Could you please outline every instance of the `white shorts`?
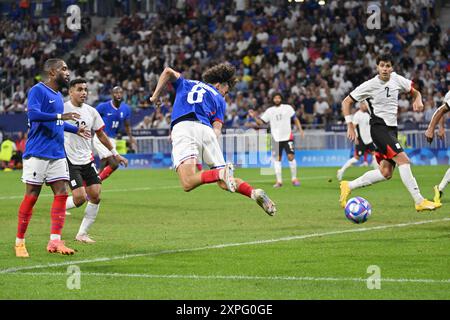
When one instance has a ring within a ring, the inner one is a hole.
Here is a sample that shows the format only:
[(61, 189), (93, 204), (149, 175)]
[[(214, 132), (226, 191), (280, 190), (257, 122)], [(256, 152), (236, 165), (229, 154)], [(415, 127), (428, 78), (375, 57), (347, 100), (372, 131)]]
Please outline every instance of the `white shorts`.
[(65, 158), (61, 159), (52, 160), (48, 159), (44, 159), (33, 157), (23, 160), (23, 168), (22, 181), (27, 184), (37, 185), (41, 185), (45, 183), (51, 183), (56, 181), (63, 180), (69, 181), (69, 171), (68, 164)]
[[(104, 159), (113, 156), (112, 152), (105, 147), (100, 141), (97, 136), (98, 135), (94, 135), (93, 142), (94, 153), (98, 155), (100, 159)], [(108, 137), (110, 141), (114, 148), (116, 148), (116, 143), (115, 139)]]
[(179, 165), (188, 159), (192, 158), (196, 158), (199, 164), (203, 162), (212, 169), (225, 166), (225, 161), (217, 137), (212, 128), (195, 121), (181, 121), (174, 126), (171, 134), (172, 144), (172, 158), (175, 169), (177, 169)]

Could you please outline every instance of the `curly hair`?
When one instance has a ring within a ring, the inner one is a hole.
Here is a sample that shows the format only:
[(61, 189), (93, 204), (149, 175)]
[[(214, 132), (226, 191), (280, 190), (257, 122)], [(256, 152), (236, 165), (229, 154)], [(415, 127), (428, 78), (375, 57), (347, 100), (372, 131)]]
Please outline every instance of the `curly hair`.
[(235, 74), (236, 70), (234, 66), (228, 63), (222, 63), (212, 67), (208, 69), (203, 73), (202, 78), (204, 82), (212, 84), (221, 83), (228, 83), (230, 88), (234, 86), (236, 81)]

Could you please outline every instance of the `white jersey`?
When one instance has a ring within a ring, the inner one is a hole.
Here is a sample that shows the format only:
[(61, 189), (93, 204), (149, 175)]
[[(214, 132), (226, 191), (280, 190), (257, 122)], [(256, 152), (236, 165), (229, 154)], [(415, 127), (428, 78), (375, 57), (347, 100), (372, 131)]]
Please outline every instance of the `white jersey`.
[(412, 89), (412, 81), (405, 78), (392, 71), (390, 78), (387, 82), (381, 80), (378, 75), (371, 79), (363, 83), (350, 93), (350, 97), (354, 100), (359, 102), (366, 100), (369, 106), (369, 111), (373, 120), (378, 120), (381, 118), (387, 126), (397, 126), (398, 101), (399, 93), (404, 92), (410, 92)]
[(372, 140), (370, 132), (370, 116), (368, 112), (364, 112), (360, 110), (358, 110), (354, 115), (352, 121), (354, 125), (358, 125), (360, 137), (365, 145), (372, 143)]
[(444, 98), (444, 101), (443, 101), (447, 108), (450, 109), (450, 91), (448, 91)]
[(280, 104), (280, 106), (273, 106), (267, 109), (260, 118), (265, 122), (270, 124), (271, 133), (273, 138), (276, 142), (286, 141), (290, 140), (291, 132), (292, 134), (291, 121), (292, 117), (295, 115), (295, 111), (291, 105), (285, 104)]
[[(83, 138), (77, 135), (66, 132), (64, 134), (64, 144), (67, 157), (72, 164), (81, 165), (89, 164), (92, 160), (91, 140)], [(80, 125), (85, 125), (88, 130), (98, 131), (104, 127), (104, 122), (97, 110), (87, 104), (83, 103), (81, 107), (76, 107), (68, 100), (64, 105), (64, 113), (73, 112), (80, 114), (80, 119), (68, 121), (68, 122), (77, 126)]]

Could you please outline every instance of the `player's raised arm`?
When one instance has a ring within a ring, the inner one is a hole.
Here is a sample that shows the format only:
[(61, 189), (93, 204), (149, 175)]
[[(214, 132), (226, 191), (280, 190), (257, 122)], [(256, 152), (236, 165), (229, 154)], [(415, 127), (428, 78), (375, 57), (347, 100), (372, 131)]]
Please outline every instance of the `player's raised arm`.
[(421, 93), (417, 90), (413, 88), (411, 88), (411, 94), (414, 100), (413, 101), (413, 111), (418, 112), (422, 112), (424, 109), (424, 105), (423, 105)]
[(354, 100), (349, 96), (347, 96), (342, 102), (342, 111), (345, 118), (345, 121), (347, 125), (347, 136), (350, 141), (355, 141), (356, 139), (356, 134), (354, 125), (352, 119), (351, 110), (352, 104), (353, 106)]
[[(437, 109), (433, 115), (431, 120), (425, 133), (427, 140), (430, 144), (433, 141), (435, 129), (438, 123), (440, 124), (440, 129), (444, 129), (444, 116), (448, 111), (449, 113), (450, 109), (447, 105), (448, 104), (444, 104)], [(441, 131), (439, 135), (439, 136), (442, 140), (443, 137), (442, 132), (443, 130), (439, 130)], [(445, 135), (445, 130), (444, 133)]]
[(181, 75), (180, 73), (176, 71), (169, 67), (166, 67), (160, 76), (157, 85), (153, 94), (150, 98), (150, 102), (154, 104), (158, 104), (158, 101), (161, 93), (163, 89), (169, 81), (172, 82), (176, 81)]

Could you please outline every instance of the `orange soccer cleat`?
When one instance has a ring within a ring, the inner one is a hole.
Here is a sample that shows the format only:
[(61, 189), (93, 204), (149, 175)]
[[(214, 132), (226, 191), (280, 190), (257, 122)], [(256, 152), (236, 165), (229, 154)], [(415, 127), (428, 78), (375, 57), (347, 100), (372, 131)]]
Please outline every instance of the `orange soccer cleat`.
[(67, 247), (64, 245), (64, 241), (60, 240), (50, 240), (48, 243), (47, 247), (47, 251), (51, 253), (60, 253), (64, 255), (73, 255), (75, 252), (76, 251), (72, 249)]
[(24, 258), (28, 258), (29, 256), (29, 255), (25, 246), (25, 243), (23, 242), (15, 246), (15, 249), (16, 257)]

